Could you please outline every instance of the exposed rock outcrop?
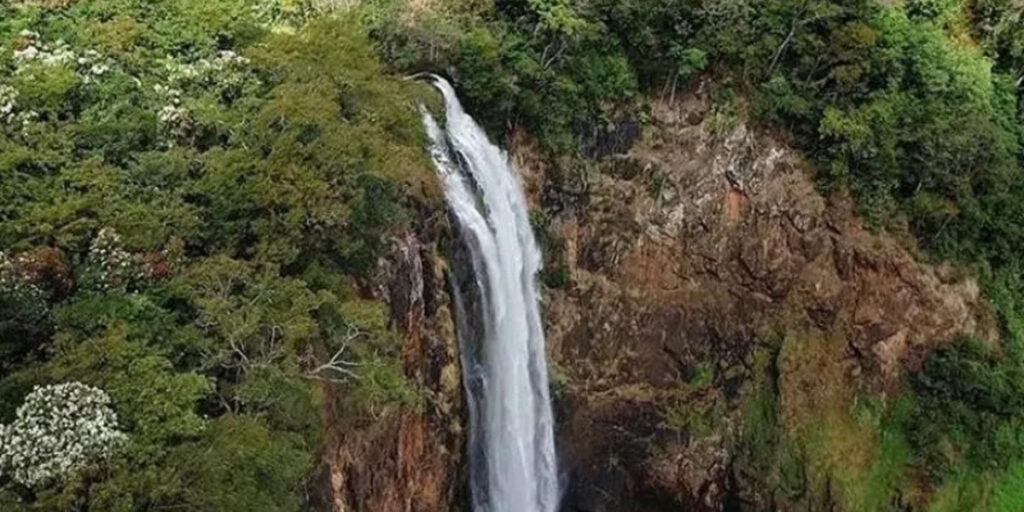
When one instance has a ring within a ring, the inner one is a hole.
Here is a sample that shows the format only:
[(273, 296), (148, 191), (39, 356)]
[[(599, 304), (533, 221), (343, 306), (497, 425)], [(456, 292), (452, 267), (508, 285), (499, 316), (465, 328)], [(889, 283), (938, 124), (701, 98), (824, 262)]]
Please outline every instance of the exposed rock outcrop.
[[(915, 368), (926, 353), (964, 333), (995, 342), (998, 332), (975, 282), (950, 268), (921, 264), (903, 241), (870, 231), (856, 215), (849, 201), (821, 197), (803, 157), (776, 138), (714, 108), (709, 84), (703, 84), (682, 102), (655, 101), (652, 107), (654, 123), (629, 153), (609, 158), (596, 169), (582, 170), (567, 164), (552, 167), (536, 156), (526, 137), (518, 137), (513, 153), (536, 203), (544, 206), (549, 234), (560, 243), (570, 283), (546, 297), (549, 348), (557, 376), (563, 457), (570, 475), (568, 509), (591, 512), (676, 510), (722, 510), (735, 497), (728, 440), (742, 429), (741, 409), (759, 377), (758, 358), (767, 354), (784, 421), (795, 429), (809, 415), (851, 407), (858, 394), (867, 391), (885, 396), (899, 390), (903, 368)], [(775, 510), (786, 505), (770, 497), (745, 496)]]
[(457, 348), (448, 295), (443, 275), (445, 268), (438, 247), (445, 239), (441, 228), (436, 226), (400, 234), (393, 238), (388, 256), (381, 262), (380, 275), (372, 295), (388, 303), (392, 323), (403, 338), (402, 350), (403, 370), (410, 383), (422, 396), (421, 408), (390, 408), (360, 420), (336, 409), (341, 405), (335, 386), (325, 386), (326, 404), (324, 414), (327, 436), (322, 461), (312, 486), (314, 494), (311, 498), (314, 509), (323, 512), (427, 512), (460, 510), (465, 502), (464, 452), (462, 400)]
[[(778, 494), (756, 467), (740, 440), (757, 445), (759, 421), (770, 416), (786, 434), (804, 438), (835, 424), (848, 429), (849, 443), (878, 441), (872, 428), (843, 424), (862, 396), (887, 397), (899, 395), (905, 371), (917, 369), (926, 354), (964, 334), (996, 344), (998, 330), (976, 282), (949, 267), (921, 264), (908, 238), (874, 232), (862, 223), (849, 200), (821, 196), (803, 156), (774, 135), (745, 123), (742, 116), (713, 105), (713, 84), (701, 84), (679, 101), (653, 101), (651, 124), (627, 153), (605, 157), (597, 164), (547, 161), (527, 135), (513, 137), (511, 154), (523, 176), (532, 207), (539, 211), (549, 269), (563, 272), (544, 296), (562, 464), (568, 485), (564, 508), (571, 512), (695, 511), (760, 510), (833, 509), (833, 484), (801, 473), (794, 492)], [(424, 394), (423, 410), (392, 411), (355, 425), (336, 423), (342, 415), (326, 409), (329, 436), (314, 499), (320, 511), (400, 512), (461, 510), (466, 504), (464, 413), (450, 300), (439, 246), (448, 243), (442, 228), (428, 228), (396, 237), (374, 295), (388, 302), (395, 327), (404, 335), (404, 372)], [(852, 449), (811, 462), (821, 467), (864, 465), (871, 454)], [(756, 400), (767, 391), (773, 409), (765, 417)], [(603, 145), (615, 151), (625, 138)]]

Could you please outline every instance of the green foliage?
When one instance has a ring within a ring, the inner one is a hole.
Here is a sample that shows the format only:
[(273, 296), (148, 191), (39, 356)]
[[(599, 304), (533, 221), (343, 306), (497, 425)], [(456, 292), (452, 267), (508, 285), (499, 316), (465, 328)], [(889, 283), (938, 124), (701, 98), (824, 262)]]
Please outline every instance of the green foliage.
[(1019, 461), (1015, 461), (1001, 474), (994, 486), (991, 501), (991, 509), (995, 512), (1009, 512), (1015, 510), (1020, 510), (1024, 505), (1024, 462)]
[[(43, 292), (36, 287), (17, 282), (10, 273), (11, 269), (3, 269), (4, 262), (0, 262), (0, 341), (0, 373), (6, 373), (18, 367), (20, 363), (31, 361), (45, 353), (46, 345), (45, 340), (52, 336), (53, 324), (49, 305)], [(3, 407), (0, 411), (0, 417), (7, 416), (8, 411), (2, 411)]]
[(312, 467), (312, 449), (300, 439), (290, 434), (272, 430), (258, 420), (250, 417), (228, 414), (211, 421), (198, 442), (174, 451), (175, 466), (187, 469), (182, 476), (183, 490), (182, 502), (191, 510), (263, 510), (275, 512), (297, 512), (304, 509), (291, 497), (302, 491), (297, 486)]
[(53, 362), (50, 374), (56, 381), (77, 380), (107, 391), (113, 399), (122, 422), (132, 434), (132, 442), (139, 444), (142, 450), (158, 452), (162, 449), (160, 443), (183, 436), (196, 435), (202, 428), (202, 424), (194, 409), (196, 402), (210, 390), (206, 379), (195, 373), (177, 373), (170, 361), (157, 350), (147, 346), (145, 339), (131, 339), (115, 329), (99, 337), (86, 340), (59, 354)]
[(915, 448), (924, 455), (924, 466), (937, 478), (952, 473), (961, 466), (974, 470), (991, 471), (998, 470), (1017, 460), (1024, 444), (1024, 402), (1021, 388), (1024, 384), (1024, 370), (1015, 362), (1003, 360), (974, 343), (966, 342), (931, 356), (924, 370), (911, 381), (917, 405), (908, 426)]
[(566, 0), (527, 0), (504, 3), (493, 16), (454, 14), (445, 19), (430, 18), (421, 25), (410, 27), (403, 21), (401, 9), (390, 10), (376, 22), (373, 34), (378, 45), (390, 63), (408, 72), (445, 70), (454, 78), (464, 102), (491, 131), (500, 132), (511, 124), (526, 126), (553, 152), (574, 153), (584, 149), (586, 137), (605, 133), (608, 123), (617, 120), (617, 103), (631, 103), (638, 91), (636, 76), (614, 37), (582, 12), (577, 2)]
[[(224, 0), (82, 0), (46, 7), (0, 4), (0, 115), (0, 421), (7, 422), (33, 386), (77, 380), (106, 392), (128, 441), (111, 459), (84, 468), (62, 485), (30, 490), (6, 480), (0, 482), (0, 509), (42, 511), (235, 510), (304, 511), (306, 485), (321, 439), (322, 381), (329, 381), (342, 398), (336, 409), (356, 419), (421, 403), (400, 365), (400, 341), (379, 303), (361, 300), (356, 290), (367, 289), (389, 234), (409, 223), (410, 204), (438, 198), (415, 103), (416, 85), (386, 74), (372, 53), (363, 23), (354, 15), (317, 15), (312, 2)], [(327, 374), (314, 371), (344, 345), (350, 374)]]
[(686, 431), (689, 435), (698, 436), (708, 436), (719, 429), (726, 404), (725, 399), (718, 390), (712, 386), (714, 379), (714, 369), (710, 364), (700, 363), (694, 370), (692, 377), (676, 391), (674, 396), (663, 412), (665, 419), (665, 426), (678, 431)]
[(847, 473), (842, 469), (836, 469), (841, 478), (849, 478), (844, 484), (842, 492), (847, 510), (884, 511), (892, 510), (895, 496), (899, 496), (907, 483), (912, 455), (907, 436), (901, 428), (900, 419), (901, 415), (906, 413), (907, 404), (897, 404), (891, 408), (869, 399), (864, 400), (854, 412), (858, 424), (877, 434), (875, 448), (870, 464), (865, 470), (860, 472), (854, 471)]
[(940, 24), (949, 23), (954, 18), (961, 6), (961, 0), (912, 0), (907, 2), (906, 9), (910, 16), (922, 18)]
[(678, 65), (679, 75), (687, 79), (704, 70), (708, 65), (708, 58), (707, 53), (699, 48), (686, 48), (679, 46), (674, 46), (670, 52), (672, 56), (676, 59)]
[(805, 373), (807, 366), (788, 367), (783, 361), (790, 350), (808, 351), (807, 357), (822, 349), (823, 340), (812, 340), (812, 344), (776, 349), (761, 348), (753, 356), (753, 375), (742, 393), (738, 426), (730, 443), (735, 454), (732, 474), (738, 485), (739, 501), (747, 505), (739, 510), (759, 510), (787, 505), (804, 511), (825, 509), (887, 512), (900, 509), (901, 497), (911, 483), (913, 454), (903, 427), (905, 418), (914, 408), (907, 402), (888, 403), (870, 394), (848, 396), (842, 382), (835, 382), (832, 374), (822, 379), (804, 375), (794, 376), (784, 372)]
[(778, 355), (774, 350), (760, 350), (754, 356), (753, 375), (740, 407), (740, 427), (732, 442), (735, 453), (735, 465), (733, 472), (741, 498), (754, 503), (751, 508), (756, 508), (756, 497), (759, 489), (771, 488), (781, 494), (786, 500), (797, 501), (808, 495), (808, 465), (806, 447), (788, 433), (782, 415), (777, 379), (776, 359)]
[(1006, 0), (970, 0), (965, 3), (970, 22), (971, 32), (985, 51), (995, 62), (997, 69), (1011, 76), (1019, 86), (1020, 76), (1024, 76), (1024, 19), (1021, 15), (1020, 6), (1014, 2)]
[(298, 280), (280, 277), (279, 269), (271, 265), (261, 265), (220, 257), (212, 257), (189, 269), (174, 285), (176, 294), (192, 304), (196, 316), (195, 323), (202, 328), (204, 338), (208, 343), (204, 361), (211, 367), (236, 368), (243, 372), (272, 364), (304, 347), (315, 335), (317, 325), (311, 314), (322, 302)]
[(387, 312), (377, 302), (355, 299), (341, 303), (339, 310), (341, 314), (339, 328), (344, 327), (345, 333), (337, 332), (333, 337), (335, 341), (327, 345), (330, 350), (338, 350), (353, 330), (359, 334), (360, 343), (347, 346), (362, 363), (359, 380), (348, 383), (348, 402), (359, 410), (372, 412), (384, 404), (399, 404), (416, 409), (422, 405), (422, 397), (405, 382), (401, 367), (400, 341), (389, 328)]

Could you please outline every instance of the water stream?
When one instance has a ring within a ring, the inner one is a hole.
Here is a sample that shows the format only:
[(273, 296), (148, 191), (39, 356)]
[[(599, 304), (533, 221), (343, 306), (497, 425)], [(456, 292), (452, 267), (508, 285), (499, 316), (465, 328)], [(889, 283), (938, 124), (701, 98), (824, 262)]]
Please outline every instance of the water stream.
[(521, 183), (505, 152), (488, 140), (486, 134), (463, 109), (451, 85), (439, 77), (429, 77), (446, 101), (444, 128), (427, 112), (423, 118), (431, 144), (431, 154), (442, 178), (449, 208), (459, 227), (471, 269), (462, 269), (474, 278), (470, 282), (475, 307), (468, 307), (459, 286), (454, 286), (454, 301), (462, 348), (463, 378), (469, 406), (469, 465), (472, 507), (475, 512), (554, 512), (558, 507), (559, 493), (544, 338), (538, 304), (536, 278), (542, 259), (531, 227)]

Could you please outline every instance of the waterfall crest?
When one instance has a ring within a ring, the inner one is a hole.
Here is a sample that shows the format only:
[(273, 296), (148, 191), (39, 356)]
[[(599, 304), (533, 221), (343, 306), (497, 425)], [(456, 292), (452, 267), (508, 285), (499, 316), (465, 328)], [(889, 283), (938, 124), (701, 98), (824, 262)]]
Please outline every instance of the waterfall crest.
[(489, 141), (485, 133), (463, 109), (450, 83), (433, 75), (429, 79), (445, 98), (446, 118), (444, 130), (429, 113), (424, 112), (424, 122), (430, 141), (431, 155), (443, 181), (448, 206), (458, 225), (471, 263), (477, 306), (471, 312), (456, 285), (453, 292), (462, 353), (463, 379), (468, 397), (470, 424), (469, 449), (472, 504), (474, 512), (554, 512), (558, 507), (559, 494), (544, 339), (535, 282), (542, 258), (530, 225), (524, 194), (517, 173), (502, 150)]

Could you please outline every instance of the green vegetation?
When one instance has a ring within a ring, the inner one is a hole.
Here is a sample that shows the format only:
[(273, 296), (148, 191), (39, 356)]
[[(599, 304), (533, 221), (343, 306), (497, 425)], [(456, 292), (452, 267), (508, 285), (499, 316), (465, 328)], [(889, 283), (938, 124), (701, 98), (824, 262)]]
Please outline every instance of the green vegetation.
[[(538, 0), (500, 2), (494, 7), (439, 7), (411, 24), (400, 20), (411, 15), (394, 6), (394, 13), (380, 17), (374, 34), (378, 47), (392, 65), (404, 70), (445, 69), (456, 79), (470, 106), (499, 130), (511, 124), (525, 126), (555, 152), (592, 154), (595, 133), (612, 134), (626, 118), (639, 116), (640, 91), (668, 94), (687, 87), (689, 81), (705, 70), (754, 98), (761, 121), (782, 127), (819, 162), (821, 185), (830, 190), (850, 190), (860, 201), (862, 211), (880, 227), (907, 226), (935, 256), (1001, 266), (1015, 261), (1024, 240), (1024, 229), (1007, 219), (1024, 218), (1019, 180), (1020, 131), (1017, 90), (1024, 65), (1018, 62), (1024, 43), (1016, 42), (1019, 13), (1007, 2), (909, 2), (904, 6), (886, 6), (875, 0), (844, 2), (825, 0), (700, 1), (694, 0), (596, 0), (585, 2)], [(976, 33), (987, 53), (971, 42), (969, 32)]]
[[(1024, 179), (1021, 85), (1024, 81), (1024, 22), (1019, 4), (1002, 0), (851, 0), (510, 0), (488, 5), (445, 2), (430, 12), (408, 12), (388, 1), (375, 22), (374, 42), (391, 66), (407, 71), (444, 69), (458, 84), (470, 107), (497, 132), (524, 125), (552, 154), (587, 157), (623, 149), (614, 143), (634, 119), (644, 119), (644, 95), (674, 96), (689, 88), (697, 77), (708, 76), (749, 99), (757, 122), (781, 129), (814, 160), (823, 192), (853, 195), (865, 217), (878, 229), (913, 234), (927, 259), (951, 261), (977, 273), (999, 315), (1007, 342), (1004, 350), (984, 352), (965, 341), (930, 356), (922, 371), (907, 375), (907, 391), (900, 400), (879, 401), (872, 390), (852, 390), (848, 396), (788, 398), (749, 396), (751, 417), (777, 417), (738, 441), (741, 446), (765, 446), (749, 454), (749, 477), (796, 502), (826, 506), (808, 501), (827, 496), (845, 510), (1017, 510), (1024, 497), (1020, 489), (1024, 411), (1019, 405), (1024, 379)], [(786, 340), (779, 359), (810, 357), (804, 364), (823, 364), (801, 340)], [(690, 424), (684, 406), (667, 404), (674, 423)], [(793, 421), (793, 410), (818, 413), (815, 422)], [(855, 461), (830, 460), (834, 453), (853, 453)]]
[(335, 382), (345, 414), (355, 422), (375, 411), (418, 404), (419, 396), (405, 381), (398, 362), (398, 343), (380, 304), (362, 299), (358, 291), (373, 272), (388, 232), (410, 222), (409, 205), (436, 197), (411, 84), (383, 73), (369, 46), (364, 26), (353, 16), (325, 16), (306, 22), (312, 9), (295, 2), (103, 0), (0, 3), (0, 424), (9, 424), (26, 396), (39, 386), (76, 381), (106, 392), (126, 440), (87, 468), (58, 481), (29, 485), (0, 474), (0, 509), (7, 511), (257, 510), (303, 511), (306, 485), (320, 442), (321, 381)]
[[(567, 0), (538, 0), (502, 2), (489, 6), (474, 2), (444, 2), (431, 12), (407, 13), (402, 0), (379, 0), (373, 35), (379, 50), (392, 66), (408, 71), (429, 71), (448, 70), (457, 81), (460, 94), (469, 109), (492, 130), (498, 132), (512, 125), (525, 126), (551, 151), (570, 152), (580, 148), (587, 154), (597, 153), (616, 121), (621, 121), (635, 102), (640, 91), (636, 75), (621, 47), (599, 21), (580, 15), (574, 2)], [(410, 16), (422, 18), (411, 25), (404, 21)]]
[[(0, 3), (0, 423), (9, 424), (33, 388), (74, 381), (106, 392), (127, 440), (115, 452), (61, 483), (31, 487), (0, 476), (0, 510), (299, 510), (320, 438), (321, 380), (336, 382), (346, 416), (356, 423), (384, 407), (416, 407), (422, 399), (405, 381), (398, 363), (398, 343), (381, 305), (362, 296), (389, 233), (412, 222), (415, 203), (437, 199), (415, 104), (421, 93), (401, 75), (422, 71), (444, 72), (455, 80), (467, 105), (495, 134), (523, 126), (554, 156), (596, 157), (625, 149), (644, 119), (646, 96), (676, 97), (706, 75), (750, 100), (757, 122), (779, 128), (814, 160), (823, 191), (852, 194), (874, 227), (915, 235), (925, 258), (950, 261), (977, 272), (1000, 318), (1007, 343), (998, 351), (965, 340), (930, 356), (898, 400), (881, 400), (875, 392), (794, 381), (792, 367), (823, 367), (817, 378), (840, 384), (843, 374), (817, 350), (834, 342), (825, 334), (788, 335), (759, 360), (733, 446), (740, 455), (735, 477), (783, 502), (855, 510), (1020, 510), (1024, 495), (1024, 183), (1021, 85), (1024, 81), (1024, 24), (1019, 6), (1007, 0), (569, 0), (437, 1), (429, 8), (399, 0), (374, 0), (345, 14), (319, 14), (310, 0), (40, 0)], [(704, 431), (722, 406), (710, 366), (699, 373), (665, 415), (677, 430)], [(562, 241), (547, 220), (536, 218), (548, 252), (544, 282), (552, 288), (569, 286)], [(734, 101), (723, 97), (714, 115), (722, 128), (739, 119)]]
[(702, 436), (711, 435), (722, 428), (721, 421), (726, 403), (718, 389), (712, 386), (714, 379), (714, 368), (707, 364), (702, 364), (695, 367), (693, 375), (688, 382), (680, 384), (679, 388), (674, 390), (663, 413), (666, 427), (678, 431), (684, 431), (691, 435)]

